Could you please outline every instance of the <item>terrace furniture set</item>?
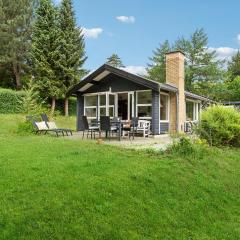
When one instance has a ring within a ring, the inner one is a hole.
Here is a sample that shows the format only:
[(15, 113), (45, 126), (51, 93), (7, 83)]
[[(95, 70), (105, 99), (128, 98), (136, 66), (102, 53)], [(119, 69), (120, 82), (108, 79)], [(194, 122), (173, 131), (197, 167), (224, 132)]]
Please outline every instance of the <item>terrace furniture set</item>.
[(108, 116), (100, 116), (100, 121), (93, 120), (90, 124), (86, 116), (82, 116), (81, 121), (81, 130), (83, 133), (82, 138), (84, 138), (86, 132), (87, 139), (90, 134), (91, 138), (95, 137), (97, 132), (99, 134), (99, 138), (103, 137), (102, 136), (102, 132), (105, 132), (105, 137), (109, 139), (110, 139), (110, 136), (117, 135), (120, 142), (122, 136), (123, 136), (126, 132), (129, 138), (132, 136), (133, 140), (135, 135), (139, 135), (140, 133), (145, 139), (145, 137), (149, 137), (150, 133), (150, 121), (143, 120), (139, 120), (137, 117), (133, 117), (130, 121), (124, 121), (117, 117), (112, 118), (112, 119)]

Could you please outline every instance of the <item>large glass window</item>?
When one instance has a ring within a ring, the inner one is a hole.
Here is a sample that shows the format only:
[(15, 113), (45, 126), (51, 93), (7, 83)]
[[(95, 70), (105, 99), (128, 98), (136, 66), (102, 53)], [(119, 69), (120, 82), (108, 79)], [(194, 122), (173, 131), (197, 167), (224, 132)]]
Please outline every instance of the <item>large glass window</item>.
[(161, 94), (160, 99), (160, 120), (163, 121), (168, 121), (169, 119), (168, 120), (169, 112), (169, 96), (167, 95)]
[(137, 116), (141, 119), (150, 119), (152, 114), (152, 95), (151, 91), (139, 91), (141, 92), (137, 92)]
[(106, 101), (107, 103), (106, 98), (106, 94), (101, 94), (103, 95), (99, 95), (99, 116), (104, 116), (108, 115), (106, 113)]
[(110, 117), (114, 117), (115, 113), (114, 115), (115, 111), (114, 112), (115, 108), (115, 95), (113, 94), (109, 94), (109, 98), (108, 111), (109, 109), (108, 113)]
[(186, 101), (186, 120), (189, 121), (197, 121), (199, 117), (200, 105), (198, 102), (190, 101)]
[(85, 117), (86, 115), (89, 119), (93, 119), (96, 118), (97, 114), (97, 95), (93, 95), (91, 96), (85, 96), (84, 99), (84, 111)]
[(138, 104), (145, 104), (143, 105), (148, 104), (152, 104), (152, 95), (151, 91), (141, 91), (143, 92), (138, 92), (137, 94), (138, 100)]
[(86, 108), (88, 106), (96, 106), (97, 102), (97, 95), (92, 95), (94, 96), (85, 96), (85, 104)]

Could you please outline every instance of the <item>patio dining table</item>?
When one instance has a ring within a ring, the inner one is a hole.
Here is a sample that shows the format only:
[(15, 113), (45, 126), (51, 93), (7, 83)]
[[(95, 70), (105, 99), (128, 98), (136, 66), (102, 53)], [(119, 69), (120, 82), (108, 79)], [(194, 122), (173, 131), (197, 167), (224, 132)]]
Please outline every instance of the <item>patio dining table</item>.
[[(126, 124), (130, 122), (126, 120), (112, 120), (110, 121), (111, 125), (112, 125), (116, 126), (118, 130), (118, 140), (121, 141), (122, 133), (122, 129), (125, 123)], [(98, 121), (95, 122), (99, 125), (100, 123), (99, 119)]]

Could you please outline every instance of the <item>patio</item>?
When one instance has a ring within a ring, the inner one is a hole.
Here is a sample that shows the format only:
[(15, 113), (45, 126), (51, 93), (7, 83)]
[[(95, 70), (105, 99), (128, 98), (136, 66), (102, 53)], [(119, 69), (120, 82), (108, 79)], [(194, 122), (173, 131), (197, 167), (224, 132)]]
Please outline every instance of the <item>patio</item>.
[[(99, 144), (105, 144), (110, 145), (117, 146), (129, 149), (147, 149), (162, 150), (166, 149), (167, 146), (172, 143), (172, 139), (169, 134), (165, 134), (157, 137), (155, 137), (151, 135), (147, 138), (144, 138), (140, 136), (135, 136), (134, 139), (130, 138), (129, 140), (128, 136), (121, 137), (121, 141), (119, 141), (117, 136), (111, 137), (110, 140), (106, 139), (104, 135), (102, 137), (100, 141), (98, 136), (97, 134), (96, 139), (90, 137), (88, 138), (85, 137), (83, 140)], [(73, 133), (73, 136), (66, 137), (66, 139), (82, 141), (83, 132), (77, 132)]]

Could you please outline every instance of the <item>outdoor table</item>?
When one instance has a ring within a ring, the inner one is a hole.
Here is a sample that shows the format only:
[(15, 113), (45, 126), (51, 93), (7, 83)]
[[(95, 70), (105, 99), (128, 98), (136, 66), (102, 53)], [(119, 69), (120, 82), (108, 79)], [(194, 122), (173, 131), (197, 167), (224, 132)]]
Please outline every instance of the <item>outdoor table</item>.
[(115, 125), (115, 127), (116, 125), (119, 131), (119, 132), (118, 136), (119, 134), (118, 138), (119, 136), (119, 141), (121, 141), (122, 131), (122, 127), (124, 123), (125, 122), (123, 122), (120, 120), (111, 120), (110, 123)]
[[(122, 128), (124, 123), (128, 122), (129, 121), (119, 120), (111, 120), (110, 122), (112, 126), (114, 123), (115, 127), (116, 125), (119, 131), (118, 138), (120, 142), (121, 140), (122, 132)], [(98, 119), (97, 121), (94, 122), (97, 123), (99, 126), (100, 122)]]

